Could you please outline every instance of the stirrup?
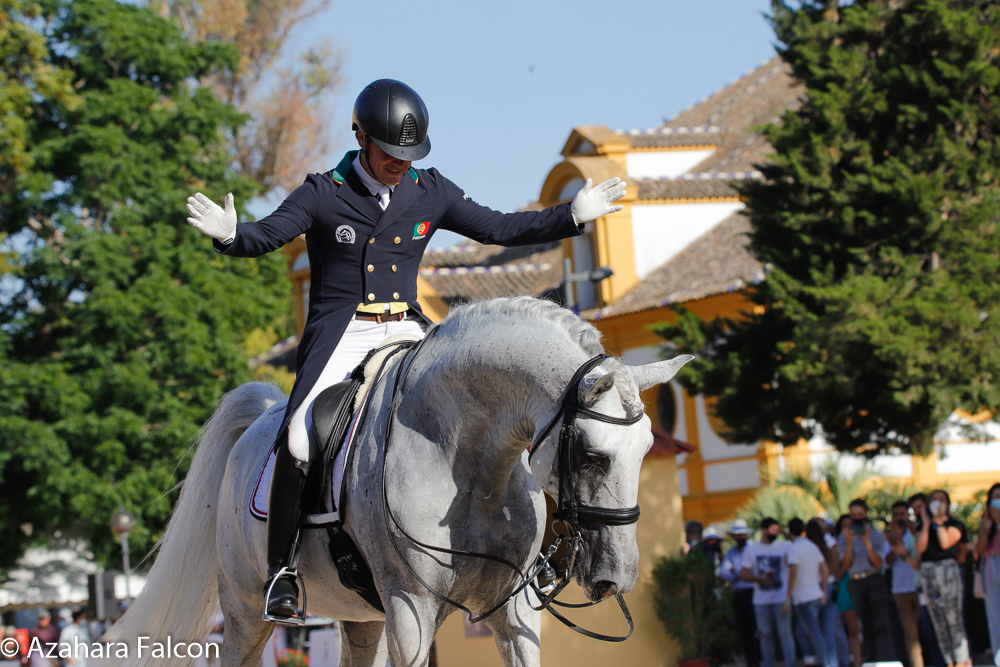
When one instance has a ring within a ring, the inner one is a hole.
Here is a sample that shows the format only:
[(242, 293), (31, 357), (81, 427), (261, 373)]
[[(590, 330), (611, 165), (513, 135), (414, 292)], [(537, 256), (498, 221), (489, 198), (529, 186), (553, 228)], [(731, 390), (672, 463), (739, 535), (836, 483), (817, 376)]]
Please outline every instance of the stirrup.
[[(262, 615), (262, 620), (285, 625), (300, 626), (304, 626), (306, 621), (306, 614), (307, 602), (306, 591), (303, 578), (296, 568), (295, 570), (283, 566), (272, 578), (265, 592), (264, 599), (264, 611)], [(295, 615), (286, 617), (282, 616), (275, 616), (267, 613), (272, 591), (275, 584), (280, 578), (291, 576), (296, 580), (302, 599), (302, 607), (298, 609)]]

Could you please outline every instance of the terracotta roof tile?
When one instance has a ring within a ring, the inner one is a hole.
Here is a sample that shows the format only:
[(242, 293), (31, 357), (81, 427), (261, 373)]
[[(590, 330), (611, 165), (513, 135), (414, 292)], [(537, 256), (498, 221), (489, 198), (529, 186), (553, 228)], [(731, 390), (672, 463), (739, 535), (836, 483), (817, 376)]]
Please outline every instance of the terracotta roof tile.
[(724, 220), (688, 246), (677, 255), (651, 274), (618, 301), (604, 308), (585, 311), (584, 317), (592, 320), (623, 315), (661, 307), (668, 304), (693, 301), (717, 294), (735, 291), (763, 280), (765, 276), (764, 267), (749, 253), (747, 233), (750, 229), (748, 218), (741, 214), (736, 214)]
[(559, 242), (514, 248), (501, 248), (497, 246), (480, 246), (484, 258), (481, 262), (447, 267), (432, 263), (433, 268), (423, 265), (419, 273), (450, 306), (453, 302), (502, 296), (525, 295), (541, 296), (559, 287), (563, 279), (562, 254)]
[(770, 149), (766, 142), (755, 136), (755, 126), (775, 121), (786, 109), (798, 107), (805, 88), (791, 77), (788, 66), (778, 58), (774, 58), (668, 121), (661, 129), (700, 126), (722, 126), (726, 129), (717, 152), (695, 167), (692, 171), (746, 171), (752, 169), (755, 162), (760, 162)]

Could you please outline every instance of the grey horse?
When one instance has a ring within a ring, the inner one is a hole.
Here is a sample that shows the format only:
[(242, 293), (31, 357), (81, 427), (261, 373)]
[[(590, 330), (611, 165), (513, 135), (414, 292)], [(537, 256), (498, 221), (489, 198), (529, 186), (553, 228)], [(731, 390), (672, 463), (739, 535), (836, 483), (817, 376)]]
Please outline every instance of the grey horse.
[[(598, 330), (569, 311), (547, 301), (516, 296), (454, 307), (416, 354), (394, 365), (371, 390), (370, 407), (358, 431), (353, 468), (345, 478), (345, 526), (371, 568), (386, 613), (378, 612), (341, 585), (329, 555), (325, 531), (306, 531), (300, 558), (311, 613), (341, 620), (343, 637), (342, 666), (385, 666), (387, 655), (395, 667), (426, 665), (434, 636), (454, 607), (436, 597), (414, 578), (414, 572), (436, 590), (479, 614), (505, 599), (521, 581), (516, 572), (495, 562), (421, 549), (404, 536), (383, 511), (383, 480), (390, 510), (406, 533), (427, 544), (503, 557), (528, 572), (540, 550), (547, 519), (543, 493), (558, 494), (557, 442), (554, 433), (538, 443), (530, 461), (526, 449), (558, 414), (569, 380), (584, 362), (603, 351)], [(227, 394), (202, 432), (199, 447), (144, 590), (106, 639), (131, 645), (127, 664), (163, 664), (136, 650), (137, 637), (200, 642), (217, 603), (225, 615), (223, 667), (256, 666), (274, 626), (261, 620), (265, 564), (265, 526), (248, 512), (260, 464), (273, 443), (284, 405), (281, 393), (271, 385), (250, 382)], [(632, 508), (637, 502), (640, 465), (653, 440), (639, 395), (640, 390), (669, 380), (691, 356), (631, 368), (610, 357), (573, 387), (582, 406), (613, 417), (639, 419), (627, 426), (577, 418), (575, 487), (581, 504), (605, 508)], [(573, 576), (591, 601), (632, 590), (639, 572), (635, 524), (585, 529)], [(535, 594), (525, 591), (487, 619), (505, 665), (540, 665), (540, 612), (532, 609)], [(399, 388), (389, 443), (384, 440), (397, 374), (403, 364), (410, 366)], [(394, 540), (408, 563), (403, 563), (389, 540)]]

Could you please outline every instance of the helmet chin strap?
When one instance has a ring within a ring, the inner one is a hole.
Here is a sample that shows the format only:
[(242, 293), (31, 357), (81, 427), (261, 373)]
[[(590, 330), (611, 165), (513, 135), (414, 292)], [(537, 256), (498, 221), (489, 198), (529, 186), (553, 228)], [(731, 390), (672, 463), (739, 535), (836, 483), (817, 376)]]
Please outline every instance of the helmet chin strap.
[(372, 167), (371, 168), (368, 146), (370, 138), (366, 133), (363, 133), (364, 139), (361, 153), (364, 158), (368, 173), (381, 184), (389, 188), (389, 185), (381, 181), (375, 173)]

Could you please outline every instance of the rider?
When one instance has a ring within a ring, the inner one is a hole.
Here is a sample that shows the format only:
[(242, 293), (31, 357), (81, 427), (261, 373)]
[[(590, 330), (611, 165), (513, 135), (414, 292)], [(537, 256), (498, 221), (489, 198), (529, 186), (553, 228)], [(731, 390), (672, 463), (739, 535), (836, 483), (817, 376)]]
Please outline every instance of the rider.
[(273, 582), (263, 616), (268, 620), (289, 620), (298, 614), (298, 589), (294, 572), (286, 568), (299, 525), (301, 497), (309, 470), (312, 401), (327, 387), (346, 378), (367, 353), (387, 336), (405, 332), (421, 334), (428, 323), (417, 302), (416, 281), (420, 260), (433, 232), (446, 228), (487, 244), (513, 246), (540, 243), (582, 234), (583, 224), (623, 208), (612, 203), (624, 195), (625, 183), (615, 177), (593, 188), (590, 179), (571, 202), (538, 211), (503, 214), (478, 204), (435, 169), (412, 169), (411, 162), (424, 158), (430, 150), (428, 109), (414, 90), (399, 81), (380, 79), (365, 87), (355, 102), (352, 125), (361, 151), (349, 151), (333, 171), (311, 175), (270, 215), (255, 222), (238, 223), (232, 193), (226, 195), (224, 209), (200, 193), (187, 199), (188, 223), (214, 239), (215, 251), (237, 257), (255, 257), (272, 251), (305, 233), (311, 274), (307, 321), (297, 350), (297, 374), (279, 432), (269, 499), (267, 530), (268, 587)]

